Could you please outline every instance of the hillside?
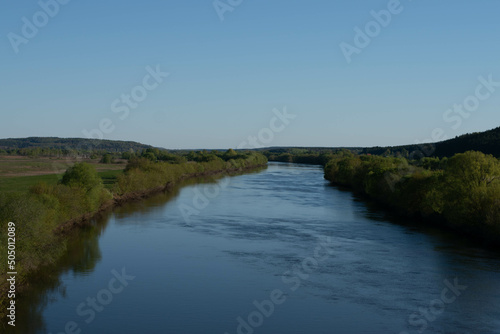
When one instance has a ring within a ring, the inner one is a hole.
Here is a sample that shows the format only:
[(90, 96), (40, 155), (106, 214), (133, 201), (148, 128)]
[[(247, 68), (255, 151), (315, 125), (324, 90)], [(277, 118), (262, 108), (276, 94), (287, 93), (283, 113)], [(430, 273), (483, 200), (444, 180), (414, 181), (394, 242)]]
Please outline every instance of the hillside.
[(435, 155), (442, 157), (446, 156), (449, 157), (457, 153), (460, 153), (471, 150), (480, 151), (487, 154), (491, 154), (497, 157), (500, 157), (500, 127), (484, 132), (468, 134), (449, 140), (441, 142), (436, 145), (436, 150)]
[[(500, 127), (483, 132), (467, 134), (448, 140), (432, 144), (416, 145), (408, 145), (388, 147), (379, 147), (365, 148), (360, 153), (377, 155), (396, 154), (400, 154), (403, 156), (410, 155), (414, 152), (422, 152), (424, 156), (450, 157), (458, 153), (461, 153), (472, 150), (482, 152), (486, 154), (490, 154), (500, 158)], [(415, 153), (416, 158), (421, 154)]]
[(458, 153), (462, 153), (473, 150), (493, 155), (500, 159), (500, 127), (492, 130), (463, 135), (452, 139), (436, 143), (416, 145), (409, 145), (382, 147), (370, 147), (368, 148), (356, 147), (278, 147), (260, 148), (255, 150), (264, 152), (270, 159), (275, 161), (304, 162), (311, 161), (318, 162), (316, 158), (322, 154), (334, 153), (339, 150), (346, 149), (358, 154), (366, 154), (388, 156), (390, 155), (408, 157), (417, 159), (424, 156), (431, 157), (450, 157)]
[[(356, 153), (378, 155), (395, 155), (410, 156), (416, 158), (424, 156), (451, 157), (457, 153), (461, 153), (472, 150), (494, 155), (500, 159), (500, 127), (488, 131), (467, 134), (448, 140), (432, 144), (416, 145), (417, 144), (409, 145), (382, 147), (375, 147), (365, 148), (353, 147), (349, 148), (341, 147), (322, 148), (318, 147), (279, 147), (259, 148), (254, 150), (261, 151), (266, 151), (270, 154), (319, 154), (326, 153), (343, 149), (348, 149)], [(69, 150), (90, 151), (103, 151), (117, 153), (125, 152), (130, 150), (138, 151), (154, 147), (152, 146), (130, 141), (100, 140), (94, 139), (72, 138), (44, 137), (31, 137), (27, 138), (18, 138), (0, 139), (0, 150), (31, 148), (43, 148)]]
[(37, 148), (46, 149), (76, 150), (91, 151), (103, 151), (120, 153), (132, 150), (135, 151), (144, 150), (152, 147), (152, 146), (130, 141), (100, 140), (94, 139), (72, 138), (44, 137), (31, 137), (27, 138), (18, 138), (0, 139), (0, 149), (6, 150), (9, 149)]

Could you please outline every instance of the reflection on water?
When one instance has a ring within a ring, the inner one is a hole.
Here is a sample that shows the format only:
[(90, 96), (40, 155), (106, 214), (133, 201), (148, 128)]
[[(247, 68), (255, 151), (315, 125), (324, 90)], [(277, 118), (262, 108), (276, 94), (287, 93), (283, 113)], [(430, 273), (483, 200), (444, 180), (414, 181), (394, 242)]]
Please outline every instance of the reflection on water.
[[(229, 184), (187, 223), (179, 209), (183, 205), (192, 205), (197, 190), (204, 189), (199, 180), (192, 180), (180, 187), (143, 201), (123, 205), (74, 235), (68, 242), (68, 253), (57, 266), (40, 274), (44, 279), (35, 283), (29, 293), (20, 298), (17, 333), (61, 333), (70, 320), (84, 333), (229, 333), (248, 332), (263, 333), (416, 333), (422, 330), (429, 333), (490, 333), (500, 331), (500, 313), (496, 306), (500, 300), (500, 256), (448, 233), (394, 217), (349, 192), (331, 186), (323, 179), (320, 167), (291, 164), (271, 163), (268, 169), (254, 173), (231, 177)], [(123, 270), (135, 277), (121, 293), (114, 294), (90, 322), (77, 313), (77, 306), (91, 298), (103, 297), (114, 271)], [(418, 313), (428, 308), (455, 279), (467, 288), (451, 303), (446, 303), (438, 315)], [(276, 290), (283, 291), (284, 303), (274, 305), (272, 315), (263, 316), (257, 327), (250, 316)], [(327, 242), (332, 251), (320, 260), (315, 250)], [(304, 262), (313, 267), (305, 271)], [(220, 184), (226, 179), (210, 181)]]
[(111, 214), (110, 212), (104, 212), (98, 221), (93, 221), (88, 225), (70, 234), (67, 241), (67, 252), (56, 265), (41, 269), (38, 273), (34, 274), (35, 279), (31, 281), (27, 291), (17, 295), (16, 306), (16, 315), (17, 319), (15, 328), (8, 327), (9, 332), (16, 333), (24, 333), (47, 332), (42, 313), (45, 307), (51, 303), (56, 301), (60, 298), (66, 297), (66, 286), (60, 281), (60, 276), (69, 273), (74, 276), (83, 276), (91, 274), (97, 264), (101, 258), (101, 253), (99, 247), (99, 237), (105, 228)]
[(118, 218), (116, 222), (123, 225), (130, 223), (137, 224), (148, 223), (141, 219), (126, 219), (124, 218), (151, 214), (156, 210), (160, 210), (163, 205), (177, 196), (183, 187), (200, 184), (215, 184), (222, 178), (233, 177), (238, 175), (259, 173), (267, 168), (263, 167), (244, 173), (233, 172), (228, 175), (220, 175), (187, 179), (165, 192), (157, 194), (145, 200), (131, 202), (124, 205), (102, 213), (87, 225), (73, 232), (67, 236), (66, 245), (66, 252), (56, 264), (43, 268), (34, 274), (29, 286), (18, 298), (16, 306), (16, 317), (21, 320), (16, 322), (15, 329), (2, 323), (0, 332), (19, 333), (43, 333), (48, 332), (42, 314), (47, 305), (66, 297), (66, 285), (61, 280), (61, 276), (69, 274), (74, 277), (90, 275), (102, 257), (99, 245), (99, 237), (105, 229), (111, 217), (114, 216)]

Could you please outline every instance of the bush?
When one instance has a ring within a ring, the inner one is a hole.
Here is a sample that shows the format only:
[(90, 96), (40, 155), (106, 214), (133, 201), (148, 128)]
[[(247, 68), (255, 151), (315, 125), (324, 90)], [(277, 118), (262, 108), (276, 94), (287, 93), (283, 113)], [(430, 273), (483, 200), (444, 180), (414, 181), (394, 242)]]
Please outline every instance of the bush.
[(103, 155), (100, 161), (100, 163), (106, 164), (110, 164), (114, 163), (114, 160), (112, 155), (110, 154), (107, 154)]
[(155, 162), (145, 158), (138, 158), (130, 160), (125, 170), (125, 173), (119, 176), (115, 189), (116, 192), (121, 195), (129, 192), (142, 191), (153, 188), (164, 186), (171, 182), (176, 182), (183, 177), (212, 172), (217, 172), (234, 169), (242, 169), (267, 164), (267, 158), (261, 154), (252, 152), (243, 154), (243, 158), (235, 159), (231, 159), (226, 162), (221, 158), (214, 154), (201, 154), (190, 152), (200, 160), (204, 160), (204, 162), (196, 162), (172, 163), (159, 161)]
[(70, 187), (74, 187), (83, 189), (89, 191), (94, 188), (103, 186), (102, 180), (97, 173), (95, 169), (92, 165), (85, 163), (77, 163), (68, 169), (63, 175), (61, 183)]

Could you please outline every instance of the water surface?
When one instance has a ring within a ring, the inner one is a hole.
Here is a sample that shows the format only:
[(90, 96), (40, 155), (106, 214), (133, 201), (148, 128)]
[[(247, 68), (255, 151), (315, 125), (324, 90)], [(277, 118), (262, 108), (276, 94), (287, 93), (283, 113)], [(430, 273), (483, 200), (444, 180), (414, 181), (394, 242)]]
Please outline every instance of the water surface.
[[(450, 333), (500, 333), (500, 256), (446, 233), (389, 217), (383, 211), (345, 191), (328, 185), (319, 167), (293, 164), (271, 163), (266, 171), (220, 179), (213, 183), (188, 185), (169, 194), (164, 194), (116, 209), (93, 226), (82, 231), (72, 240), (69, 253), (46, 280), (37, 284), (20, 300), (18, 333), (62, 333), (80, 330), (84, 333), (247, 333)], [(98, 306), (93, 311), (89, 303), (94, 297)], [(130, 275), (121, 283), (114, 277)], [(448, 286), (461, 285), (454, 293)]]

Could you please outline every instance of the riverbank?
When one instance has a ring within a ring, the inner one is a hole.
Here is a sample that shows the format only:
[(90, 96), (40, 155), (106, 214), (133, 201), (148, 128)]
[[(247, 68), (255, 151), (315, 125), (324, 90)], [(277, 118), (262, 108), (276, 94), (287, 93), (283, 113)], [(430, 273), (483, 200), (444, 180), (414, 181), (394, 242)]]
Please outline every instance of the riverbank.
[(69, 233), (81, 227), (100, 216), (104, 213), (115, 208), (131, 202), (141, 201), (157, 194), (169, 191), (180, 183), (191, 179), (211, 177), (229, 176), (252, 171), (262, 168), (266, 168), (266, 164), (261, 164), (242, 168), (234, 168), (186, 175), (178, 179), (179, 180), (169, 182), (163, 186), (148, 189), (141, 191), (132, 192), (117, 196), (105, 203), (95, 212), (83, 215), (74, 219), (72, 219), (60, 225), (55, 231), (56, 233), (61, 234)]
[(317, 152), (295, 149), (290, 152), (279, 153), (267, 151), (263, 152), (270, 161), (289, 162), (324, 166), (326, 179), (334, 185), (344, 187), (367, 199), (377, 202), (382, 207), (402, 217), (411, 218), (429, 225), (452, 231), (456, 234), (472, 239), (483, 247), (496, 250), (500, 249), (500, 162), (495, 157), (478, 152), (468, 152), (449, 158), (426, 158), (410, 161), (402, 157), (386, 157), (370, 155), (359, 155), (347, 150), (339, 150), (335, 152)]
[(462, 154), (458, 154), (449, 159), (427, 158), (417, 162), (410, 162), (404, 158), (357, 155), (347, 152), (336, 155), (325, 167), (325, 178), (333, 184), (345, 186), (360, 194), (376, 201), (404, 216), (421, 219), (429, 224), (443, 226), (477, 241), (487, 248), (499, 248), (500, 232), (500, 162), (495, 157), (471, 151)]
[[(165, 162), (156, 162), (145, 159), (137, 159), (129, 162), (124, 174), (120, 175), (111, 191), (105, 189), (95, 170), (84, 164), (77, 164), (68, 170), (63, 177), (62, 184), (55, 185), (39, 184), (33, 187), (25, 194), (0, 194), (0, 213), (3, 218), (15, 222), (17, 235), (16, 256), (16, 298), (34, 277), (33, 276), (41, 267), (55, 263), (64, 253), (66, 248), (65, 236), (91, 221), (104, 212), (128, 202), (140, 200), (169, 189), (185, 179), (221, 175), (248, 171), (265, 166), (268, 160), (255, 152), (235, 157), (230, 157), (226, 160), (216, 157), (206, 162), (188, 162), (180, 164), (172, 164)], [(9, 270), (2, 270), (0, 288), (0, 316), (4, 318), (8, 300), (6, 274)], [(0, 250), (3, 254), (7, 254), (7, 246), (2, 239)], [(2, 227), (2, 231), (7, 229), (6, 225)]]

